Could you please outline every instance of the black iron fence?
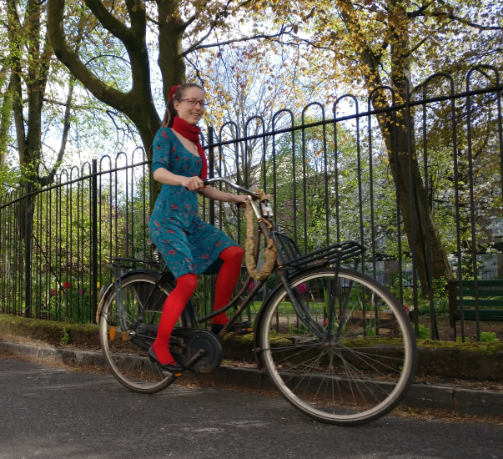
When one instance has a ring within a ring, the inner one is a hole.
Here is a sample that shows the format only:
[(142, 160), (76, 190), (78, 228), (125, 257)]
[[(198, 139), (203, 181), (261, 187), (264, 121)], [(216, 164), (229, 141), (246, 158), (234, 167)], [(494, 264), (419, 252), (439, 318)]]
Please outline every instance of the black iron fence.
[[(246, 187), (262, 188), (272, 196), (276, 225), (293, 238), (304, 252), (345, 239), (357, 240), (369, 248), (360, 268), (389, 287), (413, 313), (418, 334), (426, 327), (431, 338), (453, 337), (453, 323), (462, 338), (473, 335), (479, 340), (486, 323), (477, 319), (473, 330), (459, 310), (449, 329), (447, 280), (500, 278), (503, 264), (503, 147), (501, 109), (501, 85), (497, 70), (483, 65), (469, 72), (461, 82), (446, 74), (435, 74), (421, 85), (398, 92), (386, 87), (375, 89), (365, 101), (347, 94), (337, 99), (328, 115), (324, 106), (313, 102), (298, 113), (283, 109), (268, 119), (254, 115), (242, 127), (230, 121), (216, 131), (210, 128), (204, 136), (211, 174), (229, 176)], [(149, 164), (143, 150), (137, 149), (130, 156), (120, 152), (114, 159), (108, 156), (61, 172), (53, 186), (38, 190), (28, 188), (0, 197), (0, 312), (74, 322), (94, 322), (99, 287), (112, 281), (109, 260), (115, 256), (153, 258), (148, 238), (148, 222), (151, 205)], [(201, 202), (201, 216), (243, 243), (245, 227), (242, 212), (220, 203)], [(209, 309), (209, 283), (202, 280), (195, 300), (201, 308)]]

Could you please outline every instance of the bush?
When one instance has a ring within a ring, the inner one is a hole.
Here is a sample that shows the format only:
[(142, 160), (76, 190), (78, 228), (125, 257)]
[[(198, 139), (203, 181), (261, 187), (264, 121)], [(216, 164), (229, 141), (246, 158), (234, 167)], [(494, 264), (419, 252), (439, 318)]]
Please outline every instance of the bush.
[(419, 324), (419, 334), (418, 338), (421, 339), (429, 339), (430, 337), (430, 330), (423, 325), (421, 324)]
[(480, 341), (483, 342), (491, 342), (498, 341), (498, 339), (496, 337), (496, 333), (492, 332), (481, 332), (480, 335)]
[[(442, 297), (444, 298), (440, 298), (434, 299), (433, 303), (436, 314), (449, 314), (449, 305), (448, 298)], [(429, 301), (419, 305), (418, 310), (419, 315), (426, 315), (430, 314), (430, 305)]]
[[(457, 338), (456, 336), (456, 342), (462, 342), (462, 337), (458, 336)], [(469, 342), (471, 341), (469, 337), (465, 336), (465, 342)]]

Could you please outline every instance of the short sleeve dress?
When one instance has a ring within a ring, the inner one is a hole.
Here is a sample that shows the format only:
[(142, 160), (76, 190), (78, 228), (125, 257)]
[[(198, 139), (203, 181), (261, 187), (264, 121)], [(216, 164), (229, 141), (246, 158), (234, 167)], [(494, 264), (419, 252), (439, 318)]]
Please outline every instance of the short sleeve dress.
[[(154, 209), (149, 222), (149, 232), (151, 240), (155, 243), (168, 267), (176, 278), (188, 273), (203, 274), (217, 273), (221, 265), (220, 254), (225, 248), (239, 245), (217, 228), (201, 220), (198, 214), (197, 192), (187, 190), (184, 186), (163, 185), (161, 192), (156, 201)], [(201, 174), (202, 162), (201, 158), (190, 153), (179, 140), (170, 128), (161, 128), (154, 137), (153, 148), (152, 172), (160, 168), (164, 168), (175, 174), (189, 177)]]

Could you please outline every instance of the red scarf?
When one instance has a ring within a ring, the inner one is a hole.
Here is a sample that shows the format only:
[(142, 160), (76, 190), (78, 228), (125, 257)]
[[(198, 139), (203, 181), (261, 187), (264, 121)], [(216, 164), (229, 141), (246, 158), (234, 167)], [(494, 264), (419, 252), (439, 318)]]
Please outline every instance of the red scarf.
[(173, 121), (173, 125), (171, 129), (175, 131), (196, 145), (200, 156), (202, 161), (202, 167), (200, 177), (204, 181), (207, 177), (207, 162), (205, 156), (204, 151), (200, 143), (200, 134), (201, 130), (198, 126), (192, 125), (188, 123), (184, 120), (177, 116), (175, 116)]

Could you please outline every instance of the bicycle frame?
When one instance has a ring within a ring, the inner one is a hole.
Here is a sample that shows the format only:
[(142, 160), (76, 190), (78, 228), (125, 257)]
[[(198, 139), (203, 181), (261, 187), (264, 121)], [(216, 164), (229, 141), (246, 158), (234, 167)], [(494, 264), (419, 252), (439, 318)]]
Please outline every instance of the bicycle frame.
[[(332, 324), (334, 315), (335, 291), (333, 291), (330, 299), (328, 311), (329, 325), (328, 332), (313, 318), (309, 309), (292, 289), (290, 283), (290, 278), (303, 269), (314, 266), (324, 266), (335, 263), (335, 278), (337, 278), (341, 262), (364, 252), (365, 248), (361, 244), (351, 241), (341, 244), (335, 244), (329, 247), (312, 252), (304, 256), (300, 255), (300, 252), (294, 241), (287, 236), (277, 232), (274, 225), (272, 208), (268, 200), (262, 201), (257, 206), (258, 194), (239, 186), (225, 178), (215, 178), (204, 181), (206, 185), (217, 182), (224, 182), (236, 191), (240, 191), (249, 195), (249, 201), (258, 222), (258, 229), (255, 235), (255, 249), (254, 256), (257, 260), (260, 244), (260, 235), (263, 234), (266, 240), (272, 239), (277, 251), (276, 267), (274, 271), (278, 271), (281, 282), (290, 297), (295, 311), (307, 328), (315, 335), (323, 339), (332, 340)], [(243, 301), (219, 336), (222, 337), (226, 334), (232, 323), (242, 312), (251, 301), (255, 294), (266, 281), (257, 282), (253, 289)], [(251, 276), (249, 275), (242, 289), (229, 304), (207, 316), (197, 319), (199, 323), (207, 321), (234, 306), (247, 288), (251, 280)], [(292, 250), (285, 250), (282, 242), (288, 240)], [(302, 263), (303, 259), (307, 265), (297, 270), (295, 264)], [(274, 288), (264, 300), (261, 309), (274, 292)], [(347, 304), (341, 314), (345, 315)], [(332, 288), (335, 290), (335, 281)]]
[[(271, 238), (277, 251), (276, 266), (272, 274), (278, 272), (282, 284), (290, 297), (294, 310), (306, 327), (316, 336), (322, 339), (332, 339), (332, 325), (334, 314), (335, 291), (332, 292), (327, 313), (329, 321), (328, 332), (313, 318), (308, 308), (291, 287), (290, 278), (305, 269), (315, 266), (335, 265), (335, 279), (339, 270), (341, 261), (357, 256), (365, 250), (360, 244), (352, 241), (317, 250), (302, 256), (294, 241), (287, 236), (276, 231), (273, 219), (273, 212), (268, 200), (262, 201), (257, 206), (258, 194), (236, 184), (225, 178), (215, 178), (204, 181), (205, 185), (217, 182), (223, 182), (238, 191), (248, 194), (250, 204), (258, 222), (254, 243), (254, 258), (258, 259), (261, 235), (267, 240)], [(184, 313), (192, 328), (201, 328), (201, 324), (208, 321), (233, 307), (237, 307), (229, 322), (221, 331), (219, 335), (221, 339), (228, 331), (233, 322), (239, 317), (265, 283), (267, 279), (256, 282), (252, 290), (245, 295), (252, 279), (249, 274), (239, 292), (235, 296), (227, 305), (203, 317), (199, 317), (192, 301), (187, 304)], [(127, 258), (117, 258), (113, 260), (119, 264), (112, 264), (116, 271), (114, 285), (119, 293), (117, 297), (118, 301), (122, 302), (120, 269), (122, 261), (132, 263), (135, 270), (135, 263), (145, 263), (160, 269), (160, 264), (152, 261)], [(163, 281), (172, 282), (174, 278), (169, 271), (163, 270), (156, 283), (153, 290)], [(263, 301), (260, 311), (275, 292), (276, 286)], [(117, 307), (122, 311), (122, 304)], [(97, 315), (99, 319), (100, 307)], [(332, 289), (335, 290), (335, 281)], [(150, 298), (145, 303), (145, 308)], [(241, 298), (241, 303), (237, 306)]]

